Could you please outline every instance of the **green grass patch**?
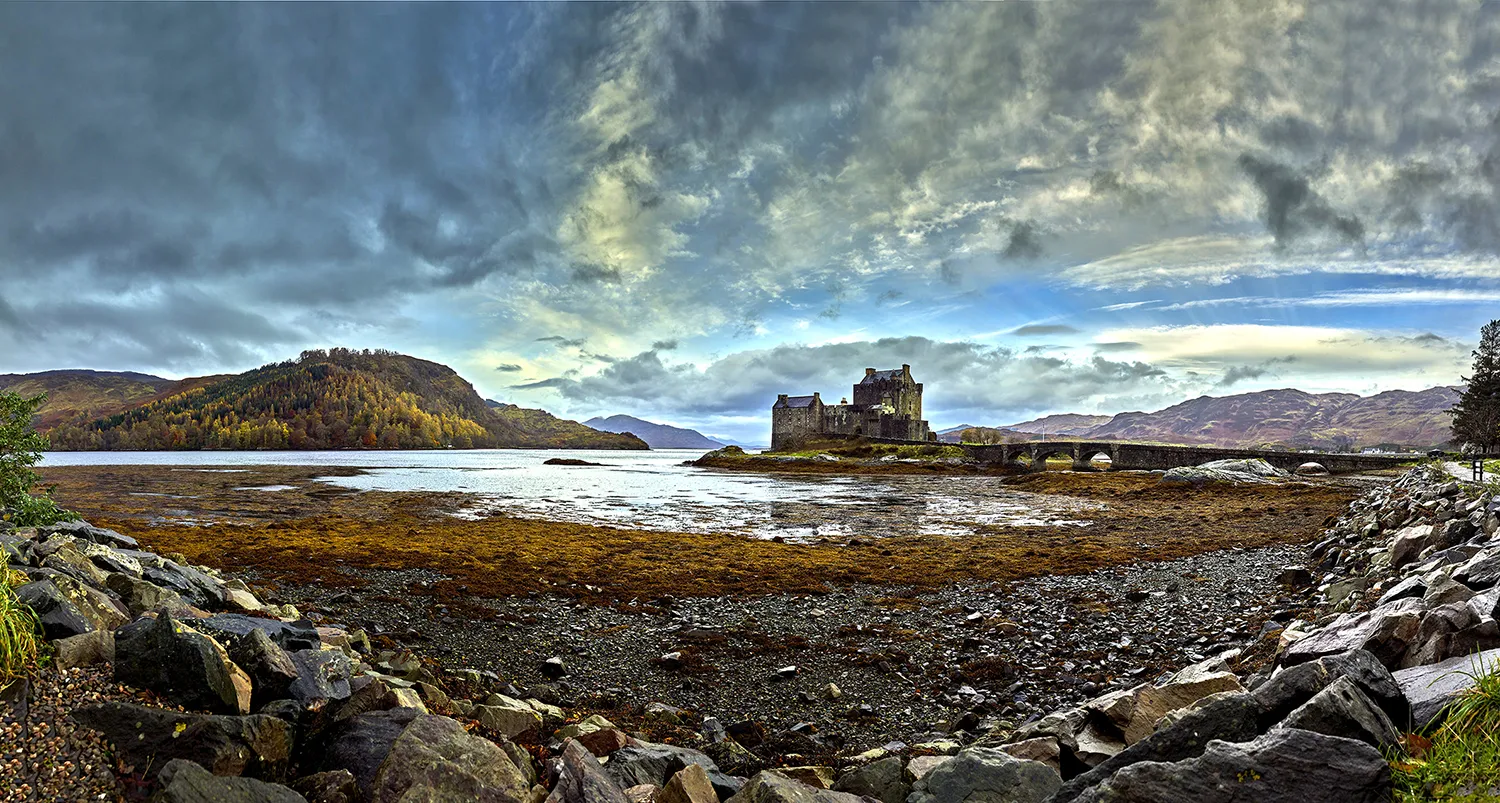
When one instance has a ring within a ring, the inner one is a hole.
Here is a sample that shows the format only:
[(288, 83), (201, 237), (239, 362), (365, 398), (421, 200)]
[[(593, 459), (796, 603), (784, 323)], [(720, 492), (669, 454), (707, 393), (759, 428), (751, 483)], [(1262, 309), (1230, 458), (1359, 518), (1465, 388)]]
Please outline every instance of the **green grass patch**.
[(795, 449), (774, 452), (774, 455), (812, 458), (822, 454), (829, 454), (843, 458), (870, 459), (892, 456), (902, 459), (932, 460), (948, 458), (965, 458), (966, 454), (962, 447), (956, 445), (935, 443), (918, 445), (912, 444), (891, 444), (877, 443), (860, 440), (822, 440), (799, 444)]
[(0, 688), (5, 687), (26, 671), (27, 667), (37, 658), (39, 646), (39, 624), (33, 612), (17, 598), (14, 589), (25, 582), (25, 577), (4, 568), (0, 568)]
[(1471, 676), (1476, 684), (1454, 704), (1444, 722), (1427, 736), (1408, 734), (1405, 739), (1408, 754), (1392, 760), (1395, 800), (1401, 803), (1420, 801), (1493, 801), (1499, 799), (1491, 790), (1500, 788), (1500, 671)]

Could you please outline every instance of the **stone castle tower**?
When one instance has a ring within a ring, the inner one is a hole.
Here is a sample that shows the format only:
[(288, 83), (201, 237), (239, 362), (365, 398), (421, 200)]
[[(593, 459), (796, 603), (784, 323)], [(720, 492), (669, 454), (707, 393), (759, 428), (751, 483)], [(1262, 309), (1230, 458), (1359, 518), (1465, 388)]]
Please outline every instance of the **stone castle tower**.
[(796, 442), (825, 435), (861, 436), (902, 440), (925, 441), (933, 439), (928, 423), (922, 419), (922, 385), (913, 379), (909, 364), (898, 369), (882, 370), (867, 368), (864, 376), (853, 388), (853, 403), (825, 404), (818, 393), (807, 396), (779, 395), (772, 408), (772, 449), (779, 449)]

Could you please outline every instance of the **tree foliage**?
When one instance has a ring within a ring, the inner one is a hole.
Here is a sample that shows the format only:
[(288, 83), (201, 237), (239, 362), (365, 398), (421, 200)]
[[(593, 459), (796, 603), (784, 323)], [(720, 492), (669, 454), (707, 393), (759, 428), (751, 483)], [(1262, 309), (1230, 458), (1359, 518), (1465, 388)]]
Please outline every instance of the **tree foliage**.
[[(410, 449), (539, 446), (552, 444), (490, 410), (469, 384), (446, 366), (381, 350), (330, 349), (304, 352), (298, 359), (270, 365), (158, 399), (123, 412), (89, 421), (81, 419), (57, 426), (50, 433), (53, 448), (65, 450), (327, 449), (350, 448)], [(554, 445), (607, 446), (628, 440), (616, 435), (586, 430), (598, 442)]]
[(1482, 327), (1478, 349), (1473, 352), (1474, 360), (1471, 376), (1465, 378), (1467, 386), (1452, 411), (1454, 440), (1472, 451), (1491, 453), (1500, 448), (1500, 320), (1494, 320)]
[(41, 458), (40, 452), (47, 447), (47, 439), (34, 430), (33, 418), (46, 399), (41, 395), (26, 397), (7, 391), (0, 393), (0, 514), (17, 526), (35, 526), (48, 524), (75, 517), (63, 510), (47, 495), (36, 496), (30, 493), (40, 477), (31, 469)]

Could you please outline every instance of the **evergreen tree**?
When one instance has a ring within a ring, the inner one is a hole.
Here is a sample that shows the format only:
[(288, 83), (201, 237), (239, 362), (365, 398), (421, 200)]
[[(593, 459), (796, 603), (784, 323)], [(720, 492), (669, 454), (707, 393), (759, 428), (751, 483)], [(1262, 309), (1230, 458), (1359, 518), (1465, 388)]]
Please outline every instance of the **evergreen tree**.
[(1491, 453), (1500, 448), (1500, 320), (1493, 320), (1482, 328), (1478, 350), (1473, 352), (1474, 360), (1471, 376), (1466, 378), (1467, 386), (1458, 403), (1452, 410), (1453, 420), (1452, 428), (1455, 442), (1469, 450)]

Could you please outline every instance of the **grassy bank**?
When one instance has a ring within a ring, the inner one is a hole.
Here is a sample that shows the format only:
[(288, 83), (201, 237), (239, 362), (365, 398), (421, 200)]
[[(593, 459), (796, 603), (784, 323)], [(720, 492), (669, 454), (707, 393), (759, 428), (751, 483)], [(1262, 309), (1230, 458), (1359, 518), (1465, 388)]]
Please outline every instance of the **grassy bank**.
[(1409, 754), (1392, 760), (1397, 803), (1417, 803), (1421, 801), (1449, 801), (1465, 803), (1500, 800), (1500, 672), (1475, 675), (1476, 683), (1452, 708), (1443, 723), (1427, 735), (1408, 735), (1405, 741)]

